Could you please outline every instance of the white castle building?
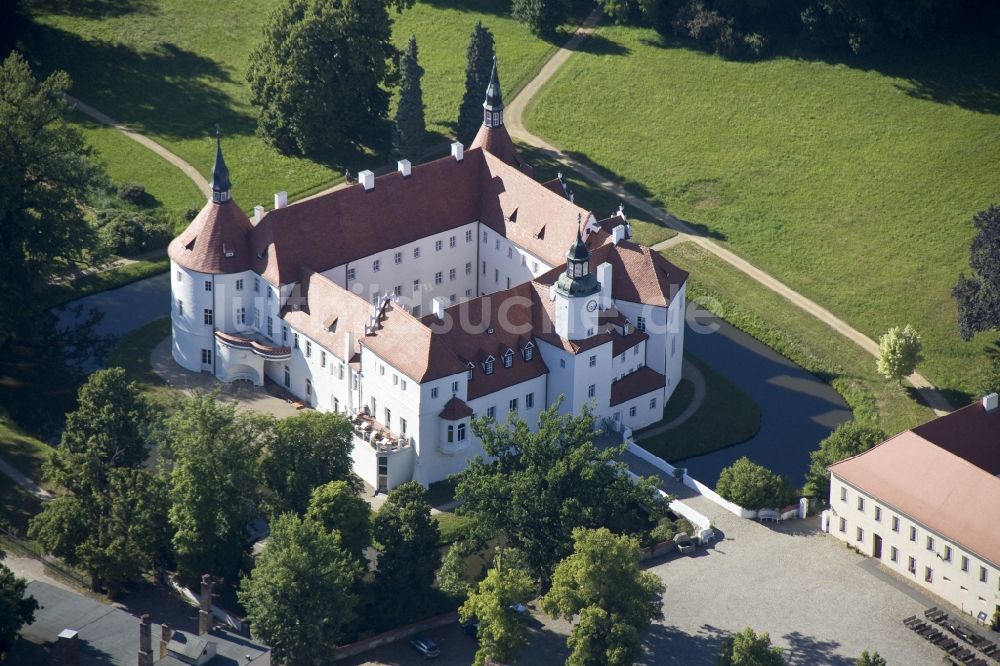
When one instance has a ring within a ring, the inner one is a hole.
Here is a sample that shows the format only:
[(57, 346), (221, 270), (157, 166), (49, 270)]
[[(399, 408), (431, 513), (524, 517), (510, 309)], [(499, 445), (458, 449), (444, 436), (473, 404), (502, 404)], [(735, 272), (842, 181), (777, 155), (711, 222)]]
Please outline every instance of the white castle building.
[(562, 177), (540, 184), (518, 153), (503, 123), (503, 108), (495, 66), (484, 104), (484, 122), (470, 148), (454, 142), (450, 156), (417, 166), (401, 159), (396, 172), (378, 177), (361, 171), (357, 184), (289, 206), (280, 192), (271, 211), (257, 207), (252, 222), (231, 198), (229, 174), (219, 145), (212, 177), (212, 199), (168, 248), (171, 262), (173, 358), (188, 371), (213, 373), (221, 381), (274, 382), (317, 410), (343, 412), (355, 422), (355, 473), (382, 491), (413, 479), (426, 485), (460, 471), (483, 450), (469, 427), (472, 416), (488, 416), (503, 421), (513, 411), (533, 426), (539, 412), (562, 397), (562, 411), (578, 413), (586, 403), (611, 427), (641, 428), (657, 421), (681, 376), (686, 273), (652, 250), (632, 242), (630, 224), (621, 210), (602, 220), (576, 205)]

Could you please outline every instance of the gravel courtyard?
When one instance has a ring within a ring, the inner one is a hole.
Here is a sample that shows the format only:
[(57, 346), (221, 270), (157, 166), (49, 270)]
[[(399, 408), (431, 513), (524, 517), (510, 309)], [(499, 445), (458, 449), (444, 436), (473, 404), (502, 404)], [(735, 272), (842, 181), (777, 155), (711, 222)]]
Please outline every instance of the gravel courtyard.
[(927, 609), (929, 601), (903, 583), (873, 571), (873, 562), (819, 531), (819, 517), (768, 527), (721, 512), (701, 497), (689, 500), (700, 511), (709, 515), (725, 536), (712, 547), (698, 552), (694, 557), (675, 558), (651, 568), (667, 584), (664, 601), (665, 621), (652, 629), (648, 637), (648, 664), (712, 664), (721, 638), (746, 626), (769, 633), (773, 643), (785, 649), (790, 664), (852, 665), (862, 650), (877, 650), (891, 664), (938, 664), (944, 654), (902, 625), (902, 619)]

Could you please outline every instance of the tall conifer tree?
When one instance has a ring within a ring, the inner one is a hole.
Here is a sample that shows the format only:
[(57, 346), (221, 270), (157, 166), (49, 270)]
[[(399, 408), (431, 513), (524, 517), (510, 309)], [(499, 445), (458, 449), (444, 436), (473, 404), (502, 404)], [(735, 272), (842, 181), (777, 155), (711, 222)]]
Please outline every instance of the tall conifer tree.
[(401, 60), (400, 67), (402, 77), (399, 103), (396, 111), (393, 135), (393, 147), (397, 155), (417, 161), (421, 155), (426, 129), (421, 83), (424, 71), (418, 61), (418, 50), (415, 36), (411, 35)]
[(482, 105), (490, 78), (494, 54), (494, 38), (491, 32), (477, 21), (471, 35), (467, 51), (466, 88), (459, 112), (457, 134), (458, 140), (465, 145), (471, 144), (482, 122), (483, 114)]

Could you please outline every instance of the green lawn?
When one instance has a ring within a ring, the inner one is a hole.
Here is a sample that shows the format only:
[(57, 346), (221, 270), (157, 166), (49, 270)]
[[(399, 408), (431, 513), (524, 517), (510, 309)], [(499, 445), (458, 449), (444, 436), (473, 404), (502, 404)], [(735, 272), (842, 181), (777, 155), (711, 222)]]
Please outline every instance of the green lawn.
[(156, 404), (167, 405), (177, 397), (179, 391), (168, 386), (153, 369), (150, 360), (152, 350), (171, 334), (170, 317), (165, 317), (153, 321), (123, 336), (108, 358), (107, 367), (122, 367), (126, 372), (127, 378), (138, 383), (146, 395)]
[[(0, 456), (5, 461), (36, 482), (41, 484), (42, 478), (42, 466), (53, 450), (48, 444), (26, 433), (14, 424), (8, 416), (0, 412)], [(6, 476), (0, 476), (0, 485), (8, 484), (8, 480)]]
[(144, 279), (163, 272), (169, 269), (169, 260), (165, 257), (160, 259), (142, 260), (108, 270), (83, 276), (69, 283), (50, 284), (43, 296), (49, 308), (92, 294), (120, 287), (133, 282)]
[(921, 368), (932, 382), (951, 391), (957, 405), (975, 391), (989, 334), (965, 344), (957, 337), (951, 290), (961, 269), (966, 271), (972, 214), (1000, 198), (1000, 61), (994, 33), (907, 50), (897, 49), (876, 59), (855, 58), (845, 63), (782, 57), (757, 63), (729, 62), (673, 41), (664, 45), (652, 30), (603, 26), (589, 47), (574, 55), (529, 107), (528, 120), (532, 130), (715, 235), (743, 256), (840, 315), (873, 338), (894, 325), (912, 323), (924, 337), (926, 361)]
[(155, 201), (155, 207), (160, 207), (177, 220), (183, 220), (184, 212), (191, 208), (201, 209), (205, 202), (205, 197), (192, 182), (176, 167), (114, 128), (95, 122), (78, 112), (71, 115), (72, 124), (82, 132), (88, 144), (94, 149), (96, 160), (103, 165), (109, 176), (116, 183), (135, 182), (143, 185)]
[[(751, 438), (759, 431), (761, 415), (759, 407), (745, 392), (692, 355), (686, 353), (685, 358), (700, 369), (706, 380), (706, 395), (701, 407), (686, 421), (676, 428), (646, 438), (642, 436), (643, 430), (636, 433), (637, 442), (645, 449), (669, 462), (701, 455), (743, 442)], [(689, 404), (693, 391), (693, 385), (682, 381), (665, 408), (663, 423), (672, 420)], [(720, 420), (719, 413), (726, 413), (726, 418)], [(654, 423), (647, 431), (659, 425)]]
[(785, 299), (752, 280), (694, 243), (681, 243), (662, 252), (665, 257), (691, 273), (688, 285), (688, 297), (697, 300), (723, 318), (832, 385), (849, 402), (857, 419), (878, 423), (887, 433), (896, 433), (933, 418), (933, 411), (919, 403), (903, 388), (876, 375), (874, 357), (808, 314), (793, 306)]
[[(275, 0), (247, 0), (231, 10), (221, 11), (218, 5), (194, 0), (148, 0), (144, 2), (104, 4), (92, 11), (66, 9), (65, 4), (28, 0), (39, 28), (32, 57), (42, 70), (65, 69), (74, 80), (73, 93), (92, 106), (152, 137), (207, 174), (214, 156), (213, 130), (218, 123), (225, 137), (226, 158), (233, 175), (234, 196), (246, 210), (259, 203), (269, 205), (276, 190), (287, 190), (292, 197), (340, 179), (345, 165), (352, 171), (388, 161), (385, 155), (346, 154), (333, 157), (328, 164), (281, 156), (255, 136), (255, 110), (250, 106), (245, 74), (250, 53), (261, 37), (261, 27), (276, 4)], [(440, 133), (450, 132), (464, 88), (465, 48), (473, 25), (478, 18), (494, 32), (502, 63), (502, 81), (508, 94), (528, 80), (540, 68), (554, 46), (531, 35), (526, 27), (505, 16), (507, 5), (478, 0), (459, 0), (446, 3), (422, 3), (395, 17), (394, 39), (401, 45), (411, 33), (417, 36), (422, 64), (426, 71), (423, 84), (429, 130)], [(157, 184), (156, 189), (165, 192), (171, 187)]]

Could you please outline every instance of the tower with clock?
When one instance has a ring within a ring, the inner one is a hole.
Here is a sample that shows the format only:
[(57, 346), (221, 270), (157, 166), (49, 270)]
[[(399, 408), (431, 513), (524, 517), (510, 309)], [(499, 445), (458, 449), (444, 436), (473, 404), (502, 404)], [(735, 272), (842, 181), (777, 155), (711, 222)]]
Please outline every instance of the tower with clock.
[(593, 336), (597, 329), (599, 313), (598, 302), (601, 286), (590, 266), (591, 253), (582, 239), (578, 228), (576, 240), (567, 253), (566, 271), (559, 278), (554, 288), (555, 324), (556, 333), (562, 338), (570, 340), (580, 340)]

